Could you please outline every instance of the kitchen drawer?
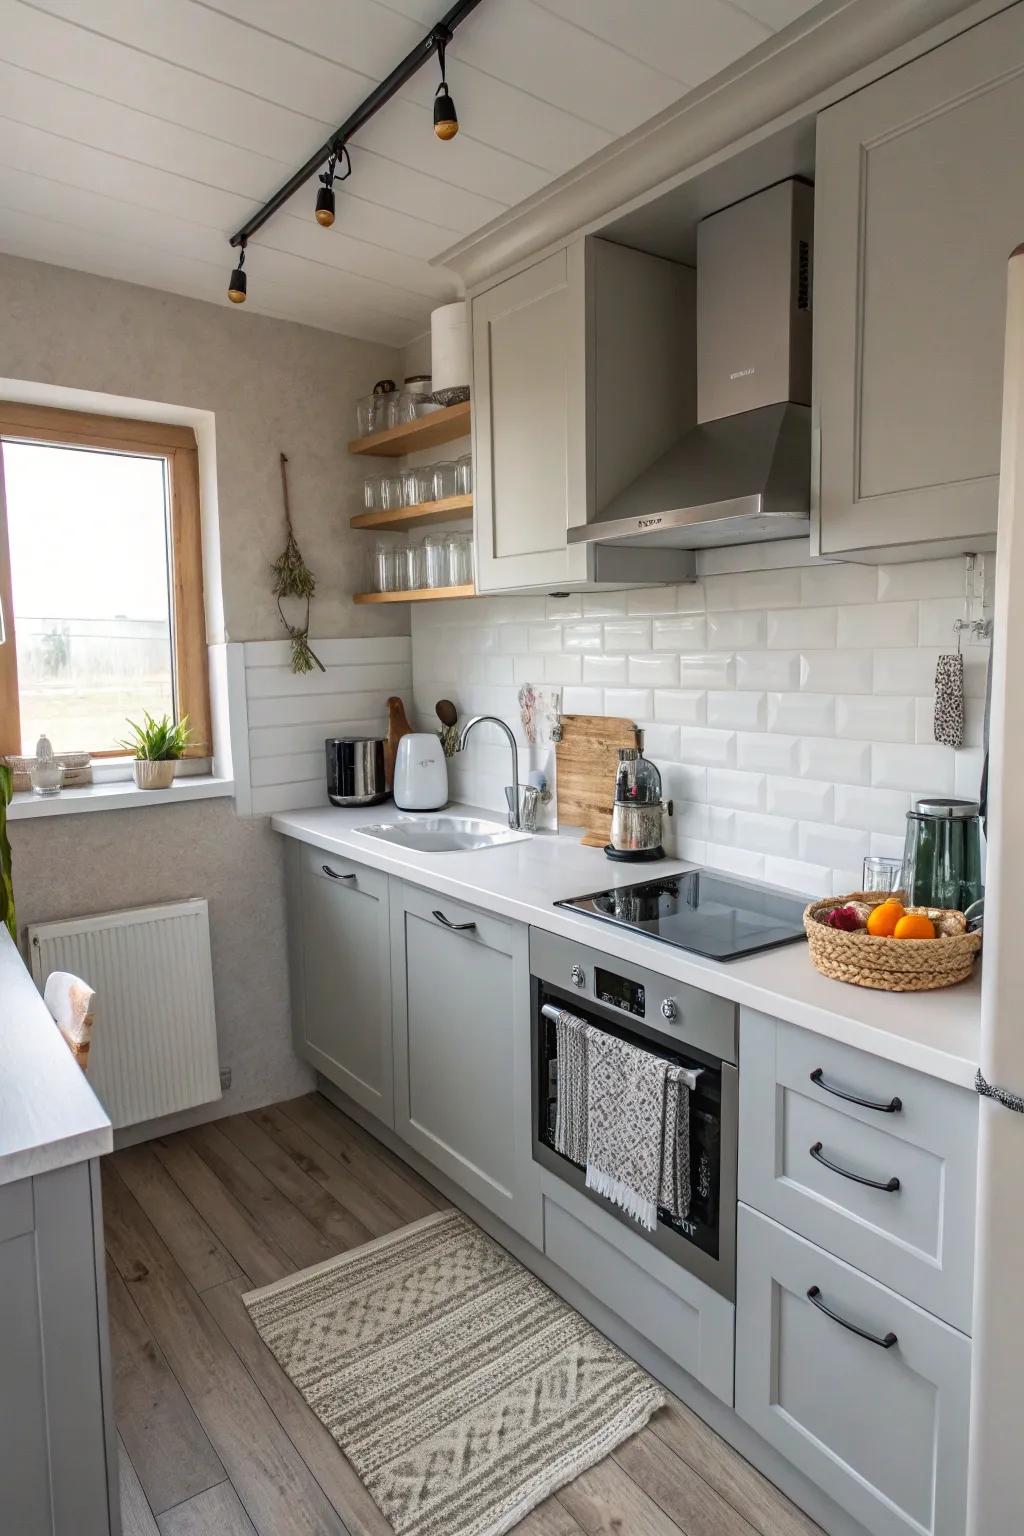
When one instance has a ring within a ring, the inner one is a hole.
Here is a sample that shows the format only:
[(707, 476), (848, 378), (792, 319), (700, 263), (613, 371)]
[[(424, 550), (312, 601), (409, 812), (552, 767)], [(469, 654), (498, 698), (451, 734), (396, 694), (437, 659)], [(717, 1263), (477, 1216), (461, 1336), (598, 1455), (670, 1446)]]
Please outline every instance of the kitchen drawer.
[[(743, 1201), (825, 1248), (969, 1334), (971, 1328), (978, 1105), (975, 1094), (747, 1009), (741, 1011), (739, 1193)], [(859, 1105), (840, 1093), (868, 1102)]]
[(732, 1406), (734, 1305), (548, 1171), (542, 1171), (544, 1253), (591, 1294), (728, 1405)]
[[(964, 1335), (801, 1238), (741, 1205), (738, 1223), (736, 1413), (875, 1536), (962, 1536), (965, 1528), (971, 1343)], [(892, 1340), (885, 1348), (873, 1339)]]

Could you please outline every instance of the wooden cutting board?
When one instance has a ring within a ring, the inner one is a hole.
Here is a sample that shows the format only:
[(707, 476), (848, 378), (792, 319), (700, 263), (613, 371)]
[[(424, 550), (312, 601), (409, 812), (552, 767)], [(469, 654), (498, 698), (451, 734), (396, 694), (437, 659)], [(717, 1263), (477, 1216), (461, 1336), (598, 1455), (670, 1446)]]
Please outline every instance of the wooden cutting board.
[(556, 795), (559, 825), (585, 828), (585, 834), (581, 840), (584, 845), (604, 847), (610, 841), (610, 829), (619, 747), (637, 747), (638, 732), (634, 722), (624, 718), (582, 715), (560, 715), (561, 739), (556, 746)]

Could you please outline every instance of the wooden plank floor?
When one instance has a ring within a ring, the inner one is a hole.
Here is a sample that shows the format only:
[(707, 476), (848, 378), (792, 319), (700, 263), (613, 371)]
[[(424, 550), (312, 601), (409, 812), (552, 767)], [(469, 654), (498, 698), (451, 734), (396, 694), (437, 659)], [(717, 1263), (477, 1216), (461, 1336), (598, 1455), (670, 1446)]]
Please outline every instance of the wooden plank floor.
[[(241, 1302), (241, 1294), (446, 1206), (441, 1194), (321, 1096), (310, 1096), (111, 1154), (103, 1166), (111, 1331), (125, 1536), (391, 1536), (391, 1530), (339, 1450), (260, 1340)], [(820, 1536), (822, 1532), (682, 1404), (675, 1401), (618, 1451), (539, 1507), (515, 1528), (519, 1536)]]

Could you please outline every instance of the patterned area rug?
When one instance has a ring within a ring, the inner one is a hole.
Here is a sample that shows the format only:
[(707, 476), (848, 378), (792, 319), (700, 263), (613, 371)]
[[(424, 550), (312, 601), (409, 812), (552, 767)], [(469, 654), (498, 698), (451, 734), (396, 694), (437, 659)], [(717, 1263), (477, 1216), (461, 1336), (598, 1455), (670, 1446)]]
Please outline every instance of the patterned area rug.
[(444, 1211), (243, 1297), (257, 1330), (313, 1410), (337, 1441), (398, 1536), (501, 1536), (544, 1499), (640, 1429), (666, 1398), (658, 1384), (469, 1220), (456, 1211)]

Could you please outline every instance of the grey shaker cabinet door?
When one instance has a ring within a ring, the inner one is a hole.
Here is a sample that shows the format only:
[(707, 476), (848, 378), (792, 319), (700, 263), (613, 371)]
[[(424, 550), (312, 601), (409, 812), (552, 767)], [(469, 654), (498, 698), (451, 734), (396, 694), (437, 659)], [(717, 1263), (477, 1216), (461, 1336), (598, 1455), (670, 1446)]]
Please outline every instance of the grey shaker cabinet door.
[[(978, 1116), (976, 1094), (745, 1008), (740, 1015), (740, 1116), (739, 1187), (742, 1200), (845, 1260), (969, 1334), (971, 1328)], [(878, 1107), (896, 1101), (899, 1107), (889, 1111)], [(858, 1105), (842, 1093), (868, 1101)]]
[(297, 1050), (322, 1074), (386, 1124), (394, 1125), (389, 937), (388, 881), (386, 875), (341, 857), (288, 840), (290, 959), (292, 971), (293, 1017)]
[[(738, 1215), (736, 1412), (875, 1536), (963, 1536), (965, 1525), (971, 1346), (968, 1338), (848, 1266), (741, 1204)], [(888, 1349), (871, 1340), (893, 1335), (895, 1340)], [(873, 1336), (866, 1339), (846, 1324)]]
[(1007, 257), (1024, 236), (1019, 145), (1024, 141), (1024, 7), (1017, 4), (825, 111), (817, 121), (814, 312), (814, 404), (820, 454), (819, 554), (993, 536), (996, 528)]
[(500, 920), (436, 894), (392, 880), (391, 891), (396, 1094), (395, 1129), (413, 1148), (538, 1248), (542, 1246), (539, 1171), (532, 1159), (528, 933), (525, 926)]

